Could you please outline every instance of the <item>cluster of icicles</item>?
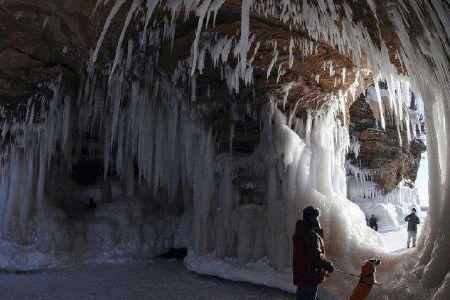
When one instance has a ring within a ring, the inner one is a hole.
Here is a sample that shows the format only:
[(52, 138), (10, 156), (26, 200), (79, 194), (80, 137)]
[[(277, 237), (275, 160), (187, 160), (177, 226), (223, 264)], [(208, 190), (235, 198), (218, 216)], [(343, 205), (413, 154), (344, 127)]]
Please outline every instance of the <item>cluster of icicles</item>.
[[(214, 26), (217, 13), (226, 0), (186, 1), (150, 1), (133, 0), (128, 12), (117, 44), (115, 56), (110, 72), (111, 76), (116, 70), (126, 48), (129, 58), (135, 52), (144, 51), (150, 47), (156, 47), (165, 41), (173, 41), (175, 33), (175, 26), (180, 14), (184, 14), (186, 19), (192, 12), (199, 18), (188, 64), (191, 77), (192, 91), (195, 91), (195, 81), (196, 73), (202, 74), (205, 63), (205, 55), (209, 54), (215, 67), (219, 67), (230, 91), (238, 93), (241, 81), (247, 85), (253, 83), (253, 62), (261, 45), (250, 32), (250, 12), (282, 20), (289, 24), (292, 29), (307, 29), (310, 40), (289, 38), (289, 57), (287, 61), (278, 61), (279, 50), (277, 40), (264, 42), (273, 46), (273, 57), (267, 68), (267, 79), (274, 72), (277, 84), (288, 68), (292, 68), (294, 60), (294, 53), (299, 53), (302, 59), (317, 52), (317, 45), (314, 41), (325, 43), (336, 48), (344, 55), (351, 58), (359, 66), (365, 61), (367, 67), (357, 71), (355, 82), (348, 91), (340, 91), (335, 95), (330, 95), (330, 100), (339, 102), (345, 119), (345, 102), (354, 100), (357, 86), (365, 90), (364, 75), (371, 74), (375, 82), (385, 81), (389, 92), (384, 95), (378, 84), (374, 85), (374, 95), (370, 94), (378, 107), (374, 107), (380, 125), (384, 129), (386, 108), (394, 117), (400, 133), (404, 124), (407, 132), (408, 142), (414, 137), (416, 117), (411, 118), (408, 110), (412, 86), (409, 78), (398, 74), (396, 67), (390, 61), (387, 47), (381, 38), (381, 50), (373, 44), (366, 28), (359, 24), (352, 24), (352, 10), (347, 3), (337, 4), (330, 1), (326, 2), (319, 1), (317, 6), (305, 1), (267, 1), (242, 0), (241, 25), (240, 33), (233, 36), (218, 36), (207, 32), (208, 26)], [(110, 11), (90, 62), (95, 63), (111, 23), (126, 1), (117, 0)], [(133, 18), (140, 18), (140, 23), (144, 24), (139, 36), (138, 46), (132, 39), (125, 41), (128, 28)], [(400, 38), (404, 38), (406, 24), (402, 23), (403, 7), (389, 9)], [(339, 70), (341, 78), (334, 76), (337, 71), (333, 67), (333, 61), (325, 61), (323, 68), (329, 70), (329, 76), (334, 78), (335, 88), (338, 82), (342, 84), (346, 81), (346, 69)], [(405, 47), (402, 52), (397, 52), (396, 58), (401, 64), (403, 71), (408, 73), (412, 70), (407, 59), (412, 53), (403, 53), (412, 49)], [(151, 19), (157, 9), (165, 9), (170, 12), (159, 24)], [(296, 82), (289, 82), (280, 87), (285, 95), (282, 100), (284, 108), (290, 90)], [(342, 10), (347, 18), (343, 18), (341, 30), (337, 24)], [(372, 1), (368, 1), (369, 6), (376, 17), (376, 7)], [(236, 58), (237, 62), (234, 66), (229, 63), (230, 53)], [(413, 6), (419, 16), (423, 14), (418, 7)], [(316, 82), (320, 83), (320, 75), (315, 75)], [(96, 9), (104, 2), (99, 0)], [(383, 95), (388, 100), (384, 106)], [(195, 100), (195, 92), (190, 96)]]
[(1, 154), (0, 193), (0, 237), (22, 242), (30, 242), (32, 238), (29, 223), (34, 211), (43, 208), (45, 204), (44, 198), (46, 179), (51, 160), (58, 146), (62, 152), (69, 148), (67, 144), (69, 135), (70, 108), (73, 100), (71, 96), (60, 93), (60, 87), (58, 83), (48, 85), (48, 89), (53, 92), (53, 96), (49, 99), (44, 95), (36, 95), (28, 100), (26, 113), (24, 121), (15, 123), (8, 120), (1, 126), (3, 150)]
[[(139, 47), (146, 49), (148, 44), (173, 39), (175, 22), (179, 14), (184, 11), (186, 17), (192, 12), (198, 17), (198, 24), (187, 67), (190, 76), (191, 90), (195, 97), (195, 78), (197, 70), (201, 70), (204, 63), (204, 56), (208, 51), (216, 63), (220, 60), (229, 89), (238, 93), (241, 79), (246, 85), (252, 82), (252, 62), (260, 44), (251, 36), (250, 17), (252, 13), (281, 20), (294, 29), (306, 30), (311, 40), (324, 43), (336, 48), (342, 54), (350, 58), (361, 68), (358, 72), (371, 72), (375, 82), (384, 81), (389, 91), (387, 107), (391, 109), (398, 126), (406, 125), (408, 140), (416, 136), (417, 118), (403, 111), (410, 105), (410, 89), (414, 90), (417, 97), (426, 100), (425, 111), (427, 118), (428, 145), (430, 153), (434, 158), (431, 162), (430, 176), (435, 182), (431, 189), (431, 198), (436, 199), (430, 207), (432, 218), (428, 227), (428, 236), (421, 258), (422, 281), (428, 286), (437, 286), (448, 272), (448, 259), (441, 255), (431, 256), (432, 251), (446, 246), (439, 242), (441, 229), (445, 227), (445, 212), (450, 209), (450, 201), (441, 200), (446, 198), (445, 193), (450, 192), (445, 187), (443, 192), (441, 184), (446, 182), (448, 157), (446, 129), (449, 121), (446, 100), (450, 98), (449, 52), (450, 24), (448, 3), (440, 0), (410, 0), (407, 7), (401, 0), (399, 4), (389, 3), (384, 8), (402, 46), (395, 55), (407, 77), (399, 74), (396, 66), (391, 62), (388, 49), (379, 32), (380, 46), (374, 45), (367, 28), (361, 23), (353, 23), (353, 12), (347, 1), (311, 1), (242, 0), (242, 5), (240, 33), (238, 37), (211, 37), (204, 33), (212, 18), (213, 27), (218, 10), (226, 2), (222, 0), (204, 0), (154, 1), (148, 0), (145, 6), (138, 0), (134, 0), (125, 22), (119, 41), (111, 74), (115, 71), (121, 58), (124, 39), (130, 21), (133, 17), (142, 18), (143, 29), (140, 36)], [(360, 84), (365, 90), (365, 83), (362, 76), (356, 76), (355, 82), (350, 90), (330, 96), (330, 102), (335, 102), (345, 116), (345, 102), (354, 100), (356, 87)], [(107, 19), (91, 62), (95, 62), (111, 21), (125, 1), (117, 0)], [(284, 73), (283, 68), (292, 66), (292, 54), (287, 62), (278, 62), (277, 57), (277, 46), (274, 42), (273, 58), (267, 70), (268, 78), (273, 68), (278, 69), (277, 82)], [(379, 113), (378, 121), (385, 128), (385, 107), (379, 85), (375, 84), (375, 96)], [(152, 24), (152, 13), (159, 7), (163, 7), (171, 12), (172, 18), (166, 18), (162, 24)], [(409, 17), (414, 14), (421, 29), (420, 35), (414, 37), (415, 45), (410, 34)], [(306, 54), (312, 52), (314, 47), (307, 43), (298, 43), (298, 48), (294, 47), (295, 43), (290, 42), (289, 51), (301, 51)], [(378, 19), (377, 6), (373, 0), (367, 0), (366, 3), (374, 17)], [(230, 66), (227, 60), (232, 52), (237, 59), (236, 65)], [(292, 85), (283, 85), (283, 90), (287, 95)], [(133, 43), (130, 39), (127, 47), (130, 53), (133, 48)], [(345, 81), (346, 70), (341, 70), (342, 80)], [(445, 292), (439, 291), (436, 298), (445, 296)], [(331, 61), (328, 65), (331, 74), (334, 74)], [(288, 116), (288, 125), (292, 126), (292, 116)], [(447, 262), (443, 267), (439, 260)], [(316, 75), (316, 81), (321, 80)], [(444, 249), (438, 253), (445, 253)]]
[(417, 192), (415, 188), (413, 188), (414, 183), (409, 180), (401, 180), (393, 191), (386, 194), (381, 187), (377, 183), (373, 182), (373, 177), (377, 171), (372, 170), (362, 169), (347, 162), (346, 169), (350, 177), (347, 184), (348, 190), (347, 194), (348, 198), (357, 203), (364, 202), (391, 204), (397, 204), (401, 206), (407, 206), (409, 210), (419, 204)]

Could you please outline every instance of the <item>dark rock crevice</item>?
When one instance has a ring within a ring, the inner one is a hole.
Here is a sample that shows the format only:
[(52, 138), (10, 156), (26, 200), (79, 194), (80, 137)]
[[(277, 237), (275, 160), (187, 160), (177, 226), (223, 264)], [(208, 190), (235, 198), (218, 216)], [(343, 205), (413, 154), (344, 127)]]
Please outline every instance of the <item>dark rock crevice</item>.
[(15, 47), (8, 47), (8, 49), (12, 49), (24, 55), (28, 56), (31, 60), (36, 62), (47, 68), (61, 67), (72, 74), (73, 76), (77, 76), (80, 74), (73, 67), (66, 63), (59, 61), (47, 61), (32, 54), (24, 51), (19, 48)]

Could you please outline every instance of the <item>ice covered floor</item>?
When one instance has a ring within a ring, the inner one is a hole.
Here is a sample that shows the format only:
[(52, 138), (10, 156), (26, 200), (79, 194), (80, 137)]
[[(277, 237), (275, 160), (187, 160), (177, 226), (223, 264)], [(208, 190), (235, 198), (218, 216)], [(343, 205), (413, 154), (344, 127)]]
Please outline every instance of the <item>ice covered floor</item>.
[[(400, 253), (400, 252), (407, 251), (407, 230), (405, 225), (401, 230), (397, 231), (388, 232), (384, 233), (380, 233), (384, 241), (385, 245), (387, 251), (391, 252)], [(418, 233), (417, 237), (419, 237), (422, 227), (423, 226), (419, 226), (418, 229)]]
[[(403, 224), (401, 230), (395, 231), (390, 232), (380, 233), (384, 241), (387, 252), (392, 252), (399, 253), (407, 250), (407, 225)], [(417, 239), (418, 241), (426, 216), (427, 218), (427, 212), (419, 211), (418, 213), (421, 223), (418, 227)]]
[(287, 293), (277, 290), (245, 283), (228, 281), (212, 277), (200, 275), (187, 271), (181, 261), (162, 259), (157, 258), (146, 262), (134, 262), (118, 264), (91, 264), (49, 273), (23, 274), (0, 274), (0, 295), (1, 300), (56, 299), (73, 300), (100, 299), (159, 299), (170, 300), (174, 299), (211, 300), (254, 300), (258, 299), (265, 300), (290, 300), (294, 297)]

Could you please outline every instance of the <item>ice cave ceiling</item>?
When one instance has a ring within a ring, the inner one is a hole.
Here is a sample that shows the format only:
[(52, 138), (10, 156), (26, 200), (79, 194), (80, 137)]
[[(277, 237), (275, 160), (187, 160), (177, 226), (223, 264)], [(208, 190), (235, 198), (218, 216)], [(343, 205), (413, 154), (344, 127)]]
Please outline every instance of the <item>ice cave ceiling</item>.
[[(240, 280), (249, 278), (242, 265), (261, 261), (281, 276), (276, 280), (260, 275), (255, 282), (290, 290), (289, 276), (283, 273), (290, 265), (289, 235), (302, 206), (313, 203), (324, 210), (324, 228), (336, 236), (347, 236), (340, 241), (328, 241), (332, 258), (356, 269), (365, 255), (385, 255), (391, 272), (401, 263), (414, 272), (435, 299), (445, 299), (448, 292), (450, 258), (443, 253), (450, 248), (444, 231), (450, 206), (446, 197), (447, 137), (449, 82), (450, 3), (442, 0), (334, 0), (166, 0), (6, 0), (0, 2), (0, 97), (2, 132), (1, 149), (0, 238), (37, 248), (44, 257), (49, 253), (75, 253), (83, 257), (102, 255), (160, 254), (173, 245), (190, 249), (186, 265), (194, 271)], [(430, 213), (435, 216), (427, 225), (427, 238), (422, 238), (421, 254), (406, 262), (376, 251), (377, 238), (367, 239), (363, 213), (349, 202), (346, 177), (355, 175), (358, 190), (368, 177), (378, 186), (371, 194), (396, 192), (401, 181), (415, 180), (421, 154), (426, 148), (420, 137), (426, 131), (431, 160), (430, 175), (436, 182), (431, 191)], [(98, 218), (86, 212), (79, 199), (92, 198), (99, 203)], [(389, 296), (410, 285), (400, 275), (395, 283), (384, 289)], [(338, 299), (346, 294), (334, 280), (324, 295)], [(230, 256), (236, 275), (217, 272)], [(426, 121), (417, 112), (413, 98), (425, 101)], [(29, 267), (26, 262), (9, 259), (8, 267)], [(15, 188), (14, 182), (25, 182), (23, 190)]]
[[(357, 61), (350, 55), (343, 55), (335, 47), (310, 37), (308, 31), (301, 26), (282, 21), (263, 12), (262, 7), (250, 14), (250, 25), (254, 52), (252, 65), (253, 71), (250, 88), (241, 83), (240, 93), (230, 93), (213, 62), (207, 59), (204, 68), (196, 78), (199, 101), (213, 103), (228, 98), (238, 97), (255, 99), (260, 102), (265, 102), (270, 94), (285, 114), (306, 117), (306, 110), (318, 110), (328, 102), (330, 93), (337, 95), (342, 91), (348, 90), (355, 81), (356, 75), (364, 78), (366, 86), (357, 86), (353, 92), (356, 98), (374, 81), (371, 75), (356, 72), (367, 67), (363, 62)], [(6, 1), (2, 7), (1, 31), (2, 35), (0, 75), (1, 83), (0, 94), (5, 104), (14, 106), (38, 92), (50, 92), (42, 83), (56, 80), (62, 74), (70, 83), (63, 87), (77, 91), (90, 54), (95, 46), (113, 6), (114, 1), (28, 1)], [(191, 56), (191, 48), (198, 25), (197, 18), (193, 12), (187, 15), (181, 12), (173, 15), (161, 6), (156, 5), (151, 22), (168, 22), (168, 17), (176, 19), (173, 31), (163, 44), (158, 46), (159, 56), (158, 67), (161, 72), (170, 74), (178, 63), (186, 60)], [(367, 27), (367, 36), (379, 47), (381, 38), (385, 43), (391, 60), (400, 73), (406, 73), (398, 58), (400, 43), (388, 16), (390, 7), (396, 5), (394, 0), (384, 5), (369, 4), (364, 1), (343, 1), (352, 12), (350, 21)], [(417, 171), (417, 152), (412, 156), (408, 146), (398, 147), (397, 151), (404, 151), (407, 155), (383, 151), (389, 136), (396, 142), (396, 132), (387, 133), (379, 132), (379, 138), (372, 136), (366, 146), (362, 148), (362, 157), (370, 151), (369, 158), (375, 153), (379, 156), (386, 156), (386, 160), (397, 162), (398, 166), (394, 167), (368, 160), (361, 162), (365, 168), (389, 170), (377, 173), (375, 180), (389, 193), (402, 178), (414, 179)], [(209, 27), (203, 29), (202, 34), (212, 37), (234, 37), (230, 44), (238, 42), (241, 26), (241, 1), (212, 1), (220, 10), (208, 12)], [(112, 21), (99, 52), (100, 62), (113, 61), (117, 43), (128, 12), (132, 7), (134, 1), (119, 1), (123, 6)], [(141, 18), (145, 15), (145, 7), (138, 9), (126, 33), (129, 39), (139, 34)], [(251, 149), (258, 137), (243, 137), (239, 146), (239, 136), (235, 146), (245, 152)], [(347, 14), (345, 6), (339, 6), (334, 13), (338, 30), (342, 30), (342, 23)], [(346, 101), (346, 121), (353, 124), (359, 120), (350, 120), (349, 108), (353, 101)], [(413, 13), (410, 18), (412, 39), (418, 21)], [(364, 113), (353, 109), (354, 118), (365, 118)], [(222, 133), (223, 147), (228, 143), (228, 133)], [(18, 116), (25, 116), (24, 109), (17, 111)], [(97, 62), (101, 69), (104, 63)], [(375, 7), (377, 14), (375, 18), (373, 13)]]

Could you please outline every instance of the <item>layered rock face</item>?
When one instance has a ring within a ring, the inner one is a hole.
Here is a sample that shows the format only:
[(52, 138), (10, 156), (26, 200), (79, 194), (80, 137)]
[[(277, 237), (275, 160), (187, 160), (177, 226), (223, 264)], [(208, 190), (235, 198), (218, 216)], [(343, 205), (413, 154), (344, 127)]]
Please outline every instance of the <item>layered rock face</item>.
[[(43, 1), (3, 1), (2, 6), (2, 54), (8, 63), (1, 65), (3, 115), (3, 165), (1, 177), (0, 217), (1, 237), (9, 241), (5, 247), (16, 247), (32, 256), (0, 256), (3, 267), (14, 268), (44, 267), (69, 260), (103, 259), (160, 254), (172, 247), (188, 247), (187, 267), (195, 271), (240, 280), (246, 280), (290, 290), (291, 235), (302, 208), (307, 205), (321, 207), (323, 227), (334, 239), (327, 239), (330, 257), (356, 271), (367, 255), (381, 255), (378, 237), (367, 229), (362, 211), (347, 199), (346, 159), (364, 169), (377, 169), (374, 179), (383, 192), (389, 192), (403, 179), (413, 179), (421, 145), (413, 141), (418, 128), (401, 109), (411, 101), (408, 90), (412, 88), (433, 105), (427, 106), (428, 129), (443, 125), (442, 105), (446, 77), (437, 71), (447, 70), (445, 32), (441, 25), (448, 20), (438, 13), (444, 4), (412, 1), (403, 6), (377, 4), (372, 1), (208, 1), (73, 1)], [(426, 268), (442, 223), (434, 221), (418, 272), (431, 287), (438, 287), (447, 272), (436, 267)], [(386, 81), (390, 95), (387, 99), (396, 123), (390, 122), (379, 91), (370, 117), (366, 106), (358, 96), (377, 81)], [(329, 284), (322, 297), (346, 298), (352, 286), (337, 275)], [(395, 143), (394, 125), (403, 127), (403, 147)], [(440, 148), (430, 148), (437, 160), (444, 162), (445, 148), (441, 141)], [(347, 157), (349, 147), (356, 154), (352, 136), (359, 140), (358, 157)], [(413, 48), (410, 44), (425, 40), (434, 47)], [(445, 203), (429, 209), (439, 212), (445, 210)], [(375, 130), (374, 118), (384, 130)], [(424, 74), (435, 81), (423, 81)], [(374, 157), (375, 151), (384, 155)], [(446, 178), (440, 173), (435, 178)]]
[[(365, 99), (363, 94), (350, 106), (350, 134), (359, 145), (357, 154), (352, 152), (349, 159), (352, 164), (359, 166), (364, 169), (373, 171), (373, 181), (379, 184), (383, 192), (387, 193), (392, 191), (402, 179), (409, 180), (413, 182), (416, 180), (417, 172), (420, 165), (420, 161), (421, 155), (426, 149), (424, 142), (418, 137), (409, 142), (407, 141), (405, 130), (401, 129), (401, 134), (402, 142), (399, 141), (399, 132), (393, 119), (389, 119), (384, 130), (378, 125), (374, 113)], [(419, 123), (418, 126), (423, 126), (423, 123)], [(414, 113), (418, 113), (415, 109)]]
[(3, 1), (0, 7), (1, 11), (0, 30), (1, 37), (0, 52), (0, 72), (1, 88), (0, 93), (3, 103), (7, 101), (16, 102), (29, 98), (40, 92), (46, 92), (43, 84), (54, 81), (62, 74), (75, 82), (73, 89), (76, 90), (81, 72), (82, 62), (85, 62), (96, 39), (97, 33), (91, 20), (90, 15), (95, 5), (95, 1), (45, 1)]

